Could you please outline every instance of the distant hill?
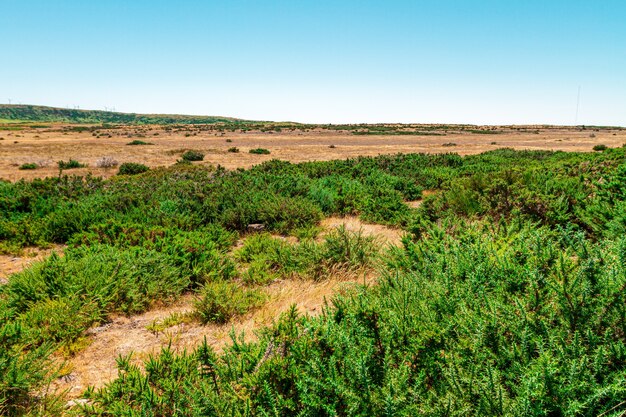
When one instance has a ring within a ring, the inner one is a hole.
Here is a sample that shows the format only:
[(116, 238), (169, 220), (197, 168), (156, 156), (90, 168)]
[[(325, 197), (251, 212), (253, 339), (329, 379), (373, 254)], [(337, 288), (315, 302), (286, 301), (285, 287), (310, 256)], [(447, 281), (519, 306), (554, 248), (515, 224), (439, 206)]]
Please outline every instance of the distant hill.
[(70, 109), (31, 105), (0, 105), (0, 120), (12, 120), (40, 122), (58, 122), (84, 124), (108, 123), (113, 124), (197, 124), (230, 123), (244, 122), (245, 120), (225, 117), (212, 116), (169, 115), (124, 113), (95, 110)]

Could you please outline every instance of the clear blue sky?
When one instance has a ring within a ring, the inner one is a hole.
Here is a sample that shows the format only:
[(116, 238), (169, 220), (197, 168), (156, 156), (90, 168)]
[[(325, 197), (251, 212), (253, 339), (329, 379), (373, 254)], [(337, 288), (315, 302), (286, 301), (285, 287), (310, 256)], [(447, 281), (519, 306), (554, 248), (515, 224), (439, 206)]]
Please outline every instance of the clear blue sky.
[(579, 124), (626, 125), (626, 0), (490, 0), (476, 1), (426, 0), (357, 0), (198, 1), (184, 0), (0, 0), (0, 103), (13, 102), (98, 109), (115, 107), (116, 111), (222, 115), (254, 119), (311, 122), (377, 122), (528, 123), (575, 124), (577, 93), (580, 85)]

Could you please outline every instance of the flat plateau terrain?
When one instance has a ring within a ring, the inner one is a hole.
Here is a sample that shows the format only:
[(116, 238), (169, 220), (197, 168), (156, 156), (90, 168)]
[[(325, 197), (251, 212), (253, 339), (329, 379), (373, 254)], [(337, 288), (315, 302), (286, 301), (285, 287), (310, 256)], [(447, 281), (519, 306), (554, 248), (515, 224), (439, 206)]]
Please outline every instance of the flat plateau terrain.
[[(327, 127), (297, 128), (269, 130), (265, 128), (242, 129), (216, 125), (153, 126), (83, 126), (54, 124), (44, 125), (0, 125), (0, 179), (12, 181), (58, 175), (57, 161), (73, 159), (86, 164), (86, 168), (74, 169), (65, 173), (86, 174), (108, 177), (114, 175), (118, 170), (97, 167), (99, 158), (110, 157), (120, 163), (135, 162), (154, 167), (172, 165), (187, 150), (197, 150), (206, 154), (202, 164), (220, 165), (230, 169), (245, 168), (272, 159), (279, 159), (294, 162), (340, 159), (362, 156), (402, 153), (444, 153), (475, 154), (503, 147), (532, 150), (591, 151), (594, 145), (602, 144), (611, 147), (619, 147), (626, 143), (626, 129), (529, 126), (470, 127), (425, 125), (414, 125), (410, 128), (397, 125), (387, 132), (370, 131), (366, 134), (354, 134), (358, 131)], [(266, 148), (272, 153), (268, 155), (249, 154), (249, 149)], [(33, 170), (19, 170), (19, 166), (26, 163), (36, 163), (40, 168)], [(150, 145), (132, 146), (126, 145), (133, 140), (149, 141)], [(240, 152), (228, 152), (235, 146)]]

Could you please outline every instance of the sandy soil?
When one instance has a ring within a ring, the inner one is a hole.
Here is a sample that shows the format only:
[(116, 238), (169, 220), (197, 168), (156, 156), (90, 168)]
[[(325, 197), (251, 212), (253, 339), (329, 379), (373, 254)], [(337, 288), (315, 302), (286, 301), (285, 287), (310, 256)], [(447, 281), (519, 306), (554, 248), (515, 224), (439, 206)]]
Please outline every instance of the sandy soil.
[[(434, 153), (453, 152), (461, 154), (474, 154), (503, 147), (522, 149), (543, 149), (573, 151), (590, 151), (594, 145), (599, 144), (615, 147), (626, 143), (626, 130), (582, 130), (578, 128), (557, 127), (498, 127), (499, 134), (478, 134), (447, 129), (444, 136), (383, 135), (359, 136), (346, 131), (316, 129), (305, 131), (262, 132), (258, 131), (216, 133), (212, 131), (166, 130), (161, 126), (142, 127), (139, 131), (134, 127), (107, 130), (105, 135), (96, 138), (92, 133), (67, 131), (67, 127), (57, 125), (46, 128), (29, 128), (19, 131), (0, 130), (0, 178), (11, 181), (20, 179), (59, 175), (55, 161), (73, 159), (88, 164), (88, 168), (77, 169), (64, 172), (80, 174), (92, 173), (99, 176), (112, 176), (117, 169), (96, 168), (98, 159), (107, 155), (120, 162), (139, 162), (152, 167), (172, 165), (188, 149), (198, 150), (206, 154), (203, 164), (219, 164), (227, 168), (248, 167), (275, 158), (295, 162), (340, 159), (362, 155), (371, 156), (383, 154), (425, 152)], [(249, 154), (247, 150), (258, 147), (268, 148), (271, 152), (270, 156)], [(25, 163), (36, 163), (45, 167), (34, 170), (19, 170), (18, 166)], [(146, 146), (127, 146), (128, 142), (137, 139), (152, 143)], [(227, 152), (230, 147), (238, 147), (239, 153)]]

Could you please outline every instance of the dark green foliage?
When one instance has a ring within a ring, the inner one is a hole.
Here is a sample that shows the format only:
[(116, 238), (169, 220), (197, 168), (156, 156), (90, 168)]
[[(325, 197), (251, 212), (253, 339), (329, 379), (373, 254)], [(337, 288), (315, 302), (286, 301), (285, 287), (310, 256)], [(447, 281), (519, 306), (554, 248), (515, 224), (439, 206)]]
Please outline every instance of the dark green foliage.
[(48, 358), (54, 349), (69, 353), (73, 352), (73, 345), (79, 342), (89, 327), (104, 322), (111, 313), (134, 314), (144, 311), (154, 302), (169, 302), (185, 291), (199, 287), (215, 280), (220, 282), (232, 278), (236, 273), (234, 263), (224, 254), (236, 240), (236, 235), (217, 226), (210, 226), (196, 231), (184, 231), (145, 226), (140, 224), (121, 224), (110, 221), (90, 227), (89, 231), (74, 235), (63, 257), (54, 254), (50, 257), (11, 277), (7, 285), (0, 287), (0, 312), (2, 319), (0, 331), (0, 410), (8, 411), (10, 415), (21, 415), (34, 407), (43, 408), (43, 403), (32, 396), (54, 373)]
[(57, 164), (59, 168), (59, 169), (64, 170), (70, 169), (81, 168), (85, 167), (86, 165), (72, 159), (68, 160), (70, 161), (58, 161)]
[(251, 149), (250, 148), (249, 153), (254, 154), (270, 154), (270, 152), (268, 149), (260, 148), (254, 148), (256, 149)]
[(602, 144), (597, 144), (599, 145), (595, 145), (593, 148), (594, 151), (598, 151), (598, 152), (607, 150), (609, 148), (606, 145)]
[(229, 147), (227, 151), (231, 153), (239, 153), (239, 149), (236, 147)]
[(134, 140), (126, 144), (132, 146), (148, 145), (152, 145), (152, 143), (147, 142), (140, 140)]
[[(171, 298), (190, 285), (188, 276), (183, 277), (170, 260), (160, 253), (139, 248), (121, 249), (105, 246), (93, 246), (88, 248), (82, 247), (67, 251), (63, 257), (53, 256), (44, 262), (13, 276), (6, 288), (9, 307), (27, 322), (51, 319), (50, 312), (57, 311), (61, 314), (67, 313), (66, 319), (71, 320), (76, 316), (77, 311), (65, 310), (65, 304), (70, 308), (78, 304), (86, 312), (84, 327), (101, 319), (104, 313), (116, 311), (128, 314), (143, 311), (152, 300)], [(39, 340), (74, 340), (69, 336), (57, 336), (58, 332), (72, 331), (59, 319), (52, 319), (60, 327), (48, 326), (32, 326), (52, 333), (35, 337)], [(81, 298), (80, 304), (75, 302), (74, 297)]]
[(134, 175), (143, 173), (149, 171), (149, 167), (143, 164), (137, 163), (122, 163), (119, 168), (118, 175)]
[(193, 161), (202, 161), (204, 158), (204, 154), (200, 152), (191, 150), (189, 150), (182, 154), (182, 158), (183, 160), (192, 162)]
[(22, 170), (33, 170), (38, 168), (38, 165), (35, 163), (25, 163), (21, 165), (20, 165), (19, 169)]

